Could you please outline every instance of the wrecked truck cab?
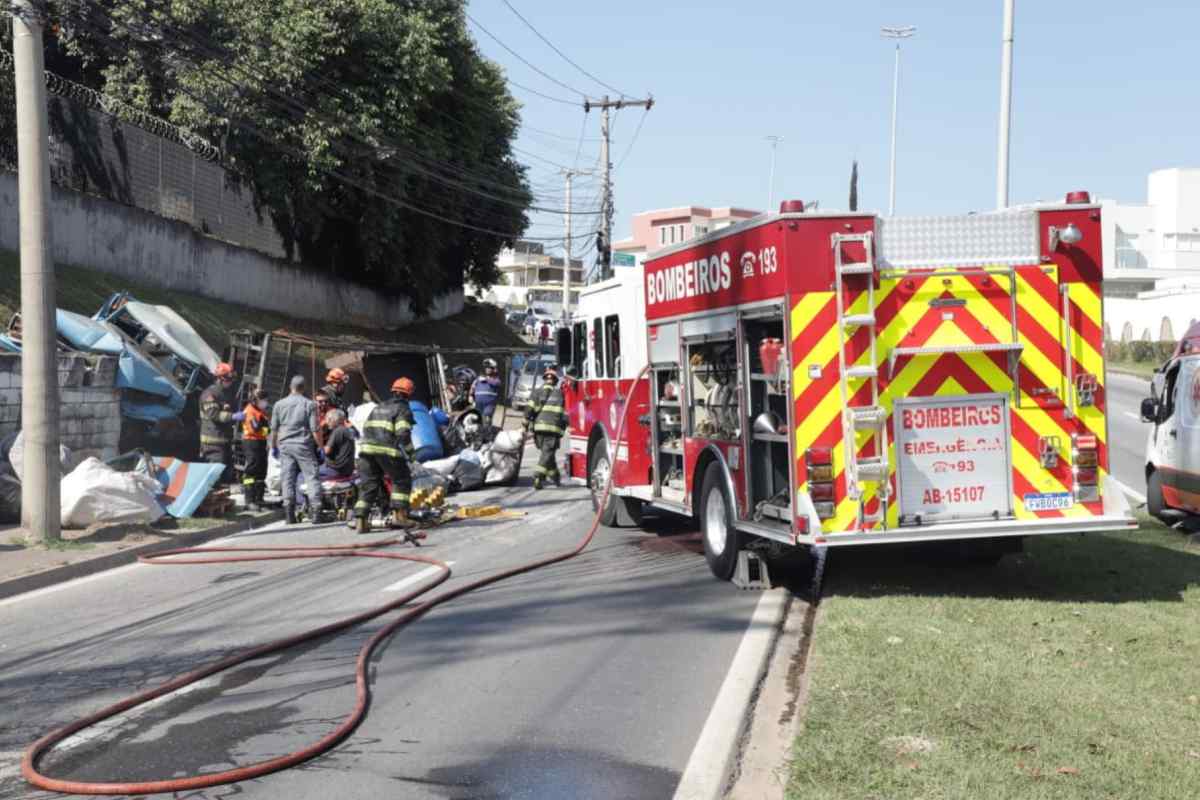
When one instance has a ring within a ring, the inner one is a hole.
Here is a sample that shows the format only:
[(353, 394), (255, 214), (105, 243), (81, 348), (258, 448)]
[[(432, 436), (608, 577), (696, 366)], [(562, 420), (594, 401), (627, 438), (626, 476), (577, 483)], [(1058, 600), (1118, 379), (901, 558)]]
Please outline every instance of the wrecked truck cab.
[(220, 358), (184, 319), (169, 307), (138, 302), (125, 291), (110, 296), (93, 319), (115, 325), (178, 382), (185, 394), (198, 390), (210, 383)]

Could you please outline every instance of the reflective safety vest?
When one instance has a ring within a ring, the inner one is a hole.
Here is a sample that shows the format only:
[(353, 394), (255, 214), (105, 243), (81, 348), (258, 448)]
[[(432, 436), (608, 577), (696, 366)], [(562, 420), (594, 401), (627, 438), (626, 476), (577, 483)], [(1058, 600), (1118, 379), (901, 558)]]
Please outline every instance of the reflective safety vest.
[(201, 395), (199, 399), (200, 429), (200, 441), (202, 446), (224, 446), (231, 442), (233, 433), (232, 412), (226, 407), (232, 405), (233, 400), (219, 382), (214, 382)]
[(245, 417), (242, 424), (242, 440), (266, 440), (269, 433), (269, 419), (264, 411), (259, 409), (256, 404), (250, 403), (245, 407), (244, 412)]
[(558, 436), (565, 435), (568, 423), (568, 419), (565, 411), (563, 391), (560, 384), (551, 385), (545, 383), (533, 393), (526, 418), (532, 422), (532, 429), (534, 433), (552, 434)]
[(412, 428), (414, 420), (408, 401), (394, 396), (388, 400), (378, 404), (372, 411), (363, 426), (362, 437), (359, 452), (365, 455), (380, 455), (398, 458), (405, 454), (411, 457), (413, 450), (411, 442)]

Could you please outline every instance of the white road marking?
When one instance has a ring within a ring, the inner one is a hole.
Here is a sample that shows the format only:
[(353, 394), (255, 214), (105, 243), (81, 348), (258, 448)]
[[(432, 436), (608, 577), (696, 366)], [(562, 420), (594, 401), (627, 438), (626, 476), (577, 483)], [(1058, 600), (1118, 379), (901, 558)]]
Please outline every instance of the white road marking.
[[(383, 588), (381, 591), (388, 592), (397, 592), (416, 584), (441, 572), (441, 568), (437, 566), (432, 566), (411, 575)], [(458, 562), (452, 561), (445, 562), (448, 566), (452, 566)]]
[(1126, 416), (1140, 423), (1142, 422), (1140, 415), (1139, 415), (1127, 410), (1121, 412)]
[(765, 591), (756, 607), (695, 746), (686, 765), (674, 796), (674, 800), (716, 800), (724, 795), (725, 784), (737, 754), (737, 746), (748, 717), (753, 694), (767, 667), (771, 646), (779, 631), (782, 614), (791, 596), (784, 588)]
[(1110, 474), (1109, 477), (1123, 492), (1138, 503), (1145, 503), (1146, 499), (1145, 495), (1141, 494), (1130, 487)]
[(137, 706), (115, 716), (101, 721), (65, 739), (52, 749), (56, 752), (69, 750), (107, 736), (113, 731), (153, 709), (178, 698), (197, 691), (218, 686), (222, 675), (218, 673)]

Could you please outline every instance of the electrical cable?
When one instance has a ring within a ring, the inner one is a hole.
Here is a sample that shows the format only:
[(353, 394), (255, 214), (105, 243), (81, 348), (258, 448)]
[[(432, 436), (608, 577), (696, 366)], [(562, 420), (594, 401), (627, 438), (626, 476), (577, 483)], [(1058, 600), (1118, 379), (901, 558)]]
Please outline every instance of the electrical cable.
[(501, 47), (538, 74), (565, 89), (581, 96), (586, 99), (588, 94), (561, 81), (537, 67), (493, 34), (470, 15), (464, 12), (467, 19)]
[[(169, 35), (190, 45), (202, 54), (240, 73), (240, 77), (231, 78), (228, 72), (218, 69), (212, 64), (195, 63), (196, 67), (205, 69), (236, 90), (244, 89), (248, 77), (261, 85), (260, 95), (275, 107), (293, 115), (292, 120), (299, 123), (309, 116), (331, 125), (341, 125), (342, 121), (322, 114), (310, 104), (306, 104), (289, 94), (274, 89), (259, 75), (230, 61), (225, 53), (215, 49), (212, 43), (185, 30), (173, 27), (159, 20), (157, 31), (160, 35), (155, 43), (165, 52)], [(483, 177), (479, 173), (441, 162), (414, 150), (406, 144), (386, 137), (378, 137), (381, 142), (400, 152), (408, 158), (413, 170), (445, 185), (521, 209), (563, 215), (566, 210), (507, 200), (492, 193), (468, 186), (455, 179), (434, 172), (434, 167), (456, 172), (467, 178), (496, 186), (516, 196), (523, 196), (524, 191), (508, 182), (499, 182)], [(136, 35), (141, 33), (137, 28), (108, 14), (101, 8), (90, 6), (90, 10), (104, 16), (110, 24)], [(380, 144), (346, 130), (345, 135), (362, 143), (377, 153)], [(358, 98), (347, 94), (341, 88), (318, 76), (318, 80), (334, 87), (340, 96), (352, 102), (357, 102)], [(103, 36), (104, 32), (88, 21), (82, 21), (83, 26), (89, 26), (96, 35)]]
[(557, 54), (583, 74), (598, 84), (623, 97), (630, 96), (598, 78), (584, 69), (564, 53), (557, 47), (535, 27), (507, 0), (502, 0), (512, 13)]
[[(529, 210), (545, 213), (565, 215), (567, 210), (541, 206), (532, 203), (527, 205), (507, 200), (494, 194), (471, 188), (459, 182), (445, 178), (419, 166), (415, 166), (414, 171), (440, 183), (506, 205), (523, 210)], [(307, 155), (302, 151), (291, 149), (274, 141), (253, 126), (240, 122), (234, 124), (231, 120), (231, 125), (254, 133), (263, 141), (290, 152), (294, 156), (307, 163), (309, 167), (326, 173), (336, 178), (341, 175), (327, 168), (318, 166), (309, 161)], [(393, 201), (417, 213), (422, 213), (449, 224), (454, 224), (480, 232), (510, 238), (512, 234), (503, 234), (493, 230), (454, 221), (424, 211), (409, 203), (392, 198)], [(214, 114), (223, 115), (217, 108), (180, 85), (177, 90), (191, 98)], [(210, 65), (206, 65), (211, 73), (235, 89), (242, 84), (231, 78), (221, 70)], [(288, 103), (269, 99), (269, 90), (265, 98), (279, 108), (288, 109)], [(311, 108), (292, 100), (292, 110), (311, 111)], [(110, 21), (115, 25), (131, 32), (135, 30), (110, 17)], [(599, 212), (571, 211), (572, 214), (590, 214)], [(104, 34), (93, 26), (93, 33), (99, 36)], [(343, 161), (350, 160), (344, 158), (345, 154), (334, 152), (343, 157)], [(380, 193), (375, 191), (376, 196), (385, 197)], [(362, 184), (352, 184), (362, 188)], [(548, 241), (556, 237), (546, 237)], [(346, 176), (340, 176), (344, 181)], [(250, 77), (259, 78), (251, 74)]]
[[(234, 769), (182, 778), (135, 782), (97, 782), (56, 779), (38, 771), (39, 760), (61, 741), (98, 723), (245, 662), (267, 656), (328, 635), (339, 633), (401, 608), (449, 579), (451, 568), (439, 559), (373, 550), (402, 542), (396, 538), (364, 544), (318, 547), (235, 547), (176, 549), (138, 558), (143, 563), (159, 565), (183, 565), (233, 563), (252, 561), (350, 557), (380, 558), (425, 563), (442, 569), (428, 583), (395, 600), (341, 620), (236, 653), (127, 698), (48, 733), (29, 746), (21, 760), (21, 773), (27, 782), (41, 789), (68, 794), (111, 795), (139, 795), (187, 791), (253, 779), (296, 765), (331, 750), (351, 734), (363, 722), (370, 705), (369, 663), (374, 650), (398, 631), (442, 604), (481, 588), (576, 557), (588, 547), (596, 533), (612, 487), (613, 473), (611, 469), (599, 499), (597, 511), (587, 532), (571, 549), (488, 575), (435, 596), (409, 610), (377, 631), (360, 649), (355, 668), (356, 700), (353, 708), (334, 730), (310, 745), (287, 754)], [(615, 441), (621, 442), (633, 404), (626, 404), (619, 421)], [(646, 376), (650, 367), (644, 366), (634, 379), (634, 385)], [(172, 556), (202, 556), (176, 562)], [(232, 553), (244, 555), (209, 556), (218, 553)]]
[(645, 108), (641, 116), (628, 146), (614, 168), (614, 172), (619, 171), (621, 167), (632, 151), (635, 144), (641, 131), (646, 118), (648, 116), (649, 108)]

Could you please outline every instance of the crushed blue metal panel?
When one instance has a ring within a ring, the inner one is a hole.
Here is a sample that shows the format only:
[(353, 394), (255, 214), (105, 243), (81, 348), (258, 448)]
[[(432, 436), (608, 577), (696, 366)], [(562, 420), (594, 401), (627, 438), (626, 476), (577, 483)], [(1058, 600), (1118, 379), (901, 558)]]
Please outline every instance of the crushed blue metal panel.
[(120, 332), (111, 325), (62, 309), (56, 309), (56, 321), (58, 337), (76, 350), (118, 355), (125, 349), (125, 343)]
[(220, 479), (225, 469), (224, 465), (218, 464), (187, 462), (167, 457), (153, 459), (159, 471), (157, 477), (163, 488), (163, 492), (159, 499), (171, 516), (178, 518), (190, 517), (204, 500)]
[(171, 308), (137, 301), (125, 291), (112, 295), (94, 316), (95, 320), (113, 323), (179, 382), (186, 394), (209, 383), (220, 358), (186, 321)]

